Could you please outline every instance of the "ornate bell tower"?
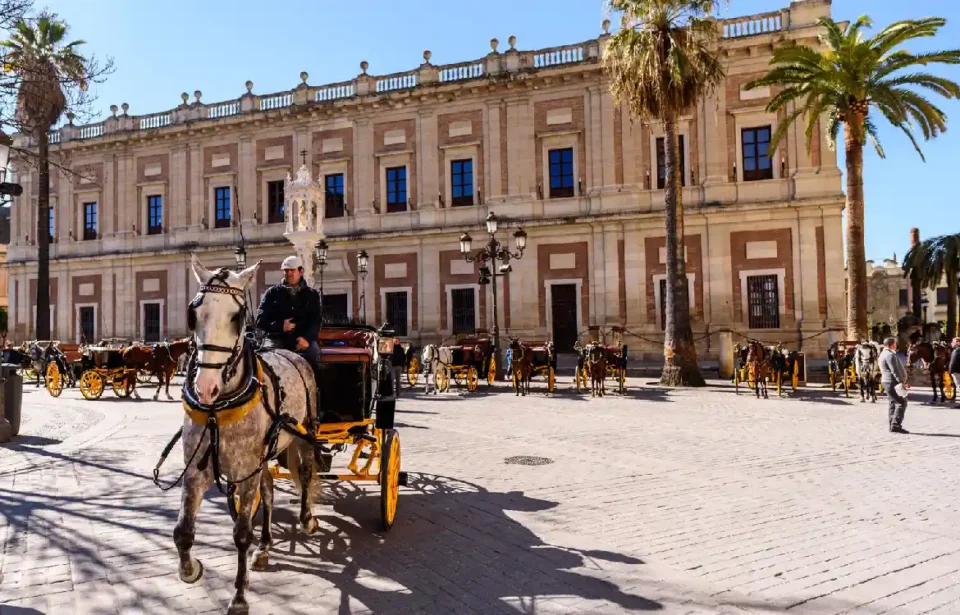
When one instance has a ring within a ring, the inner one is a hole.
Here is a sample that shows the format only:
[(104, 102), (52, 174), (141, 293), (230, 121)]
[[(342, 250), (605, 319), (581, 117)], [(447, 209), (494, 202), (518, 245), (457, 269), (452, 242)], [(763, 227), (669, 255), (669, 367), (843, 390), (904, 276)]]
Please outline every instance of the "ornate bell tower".
[(293, 245), (304, 266), (304, 275), (310, 286), (316, 286), (315, 274), (316, 270), (314, 245), (325, 237), (320, 209), (323, 205), (323, 195), (319, 182), (313, 180), (311, 172), (304, 163), (298, 170), (295, 179), (287, 174), (284, 193), (285, 199), (284, 207), (285, 229), (284, 235)]

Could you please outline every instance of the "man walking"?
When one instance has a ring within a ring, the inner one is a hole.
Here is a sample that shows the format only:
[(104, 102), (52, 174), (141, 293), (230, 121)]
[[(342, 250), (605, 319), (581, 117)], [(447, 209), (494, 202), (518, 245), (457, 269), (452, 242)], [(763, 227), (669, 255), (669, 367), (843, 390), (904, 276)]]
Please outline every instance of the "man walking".
[(906, 434), (910, 432), (902, 428), (902, 424), (908, 400), (896, 390), (897, 385), (902, 385), (904, 390), (908, 390), (910, 385), (906, 382), (907, 376), (905, 368), (896, 353), (897, 349), (897, 343), (895, 338), (889, 336), (884, 342), (884, 348), (879, 357), (879, 362), (881, 373), (881, 383), (888, 398), (889, 405), (888, 416), (890, 432)]
[(400, 342), (399, 338), (395, 338), (393, 349), (391, 356), (391, 361), (392, 373), (394, 381), (394, 395), (399, 398), (401, 389), (401, 375), (406, 368), (406, 353)]
[(953, 401), (955, 401), (960, 383), (960, 338), (954, 338), (952, 341), (952, 351), (948, 367), (951, 379), (951, 384), (953, 388), (954, 397)]

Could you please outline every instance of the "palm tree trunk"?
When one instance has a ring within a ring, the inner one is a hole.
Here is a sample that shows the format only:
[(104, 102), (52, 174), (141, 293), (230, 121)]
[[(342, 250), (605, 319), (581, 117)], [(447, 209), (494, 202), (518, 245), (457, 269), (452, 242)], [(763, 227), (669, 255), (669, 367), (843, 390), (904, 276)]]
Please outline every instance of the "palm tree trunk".
[(867, 301), (868, 293), (866, 275), (864, 237), (863, 155), (863, 115), (852, 111), (845, 126), (845, 134), (847, 181), (846, 208), (847, 222), (846, 240), (847, 288), (847, 331), (848, 339), (855, 340), (867, 339)]
[(49, 129), (45, 126), (37, 132), (39, 165), (38, 180), (39, 184), (38, 201), (37, 239), (38, 245), (38, 268), (35, 329), (36, 340), (51, 340), (50, 306), (49, 257), (49, 198), (50, 194), (49, 183)]
[(678, 151), (675, 114), (671, 111), (665, 119), (665, 167), (667, 179), (665, 183), (666, 269), (664, 359), (665, 363), (660, 382), (668, 386), (703, 386), (705, 382), (699, 370), (689, 317), (690, 310), (687, 280), (685, 266), (683, 216), (677, 161)]
[(949, 268), (946, 272), (947, 296), (947, 311), (946, 336), (948, 340), (952, 340), (957, 334), (958, 285), (958, 272)]

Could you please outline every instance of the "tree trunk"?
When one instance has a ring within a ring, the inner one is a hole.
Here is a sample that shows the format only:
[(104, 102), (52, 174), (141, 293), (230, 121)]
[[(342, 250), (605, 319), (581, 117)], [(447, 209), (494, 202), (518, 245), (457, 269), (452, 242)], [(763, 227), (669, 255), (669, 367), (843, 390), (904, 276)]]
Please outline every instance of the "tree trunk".
[(664, 146), (666, 179), (665, 186), (666, 266), (666, 290), (664, 314), (665, 322), (664, 357), (665, 362), (660, 383), (669, 386), (703, 386), (705, 382), (700, 372), (690, 326), (690, 312), (688, 288), (685, 266), (683, 216), (677, 160), (678, 154), (675, 114), (670, 112), (665, 119), (665, 142)]
[(868, 329), (867, 322), (867, 302), (868, 292), (866, 276), (864, 237), (863, 153), (863, 144), (862, 140), (864, 116), (852, 111), (845, 127), (845, 134), (847, 181), (846, 208), (847, 222), (846, 241), (847, 287), (847, 335), (850, 340), (867, 340)]
[(38, 252), (38, 269), (35, 324), (35, 335), (37, 340), (51, 340), (50, 305), (49, 236), (49, 198), (50, 194), (49, 179), (49, 130), (45, 127), (37, 132), (39, 170), (37, 238)]
[(947, 339), (950, 340), (957, 336), (957, 319), (958, 297), (958, 271), (946, 270), (947, 297), (947, 311), (946, 334)]

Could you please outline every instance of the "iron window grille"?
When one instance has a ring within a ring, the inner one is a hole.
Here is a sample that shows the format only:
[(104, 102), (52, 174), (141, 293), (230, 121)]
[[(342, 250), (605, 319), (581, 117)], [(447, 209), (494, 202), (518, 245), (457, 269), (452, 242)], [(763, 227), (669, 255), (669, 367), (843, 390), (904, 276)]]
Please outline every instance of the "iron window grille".
[(332, 324), (349, 323), (349, 318), (347, 296), (345, 293), (328, 294), (325, 293), (322, 298), (323, 318), (324, 323)]
[(451, 289), (452, 334), (469, 333), (474, 333), (476, 326), (476, 296), (475, 289), (471, 288)]
[(339, 174), (325, 175), (325, 218), (335, 218), (344, 217), (345, 211), (344, 174)]
[[(660, 137), (656, 139), (657, 180), (657, 189), (662, 190), (665, 186), (666, 171), (665, 154), (665, 137)], [(680, 185), (685, 187), (685, 140), (683, 135), (679, 135), (678, 140), (678, 160), (680, 180)]]
[(908, 289), (899, 289), (899, 303), (898, 301), (900, 307), (904, 307), (909, 305), (909, 300)]
[(78, 318), (80, 326), (80, 333), (81, 341), (88, 343), (95, 341), (95, 309), (91, 306), (79, 307), (79, 313)]
[(748, 316), (749, 329), (775, 329), (780, 327), (778, 275), (747, 276)]
[(144, 341), (148, 343), (156, 343), (161, 341), (161, 314), (160, 303), (144, 303)]
[(399, 292), (389, 292), (385, 293), (386, 310), (387, 321), (393, 328), (397, 337), (404, 337), (408, 335), (407, 319), (408, 311), (408, 295), (404, 290)]
[(750, 181), (767, 180), (773, 178), (773, 171), (772, 162), (769, 156), (769, 148), (771, 136), (771, 130), (770, 126), (747, 128), (742, 131), (743, 181)]
[(158, 195), (148, 197), (148, 216), (147, 235), (161, 234), (162, 230), (163, 219), (162, 210), (162, 197)]
[(936, 299), (937, 305), (946, 305), (949, 303), (948, 292), (948, 288), (943, 287), (937, 288), (936, 295)]
[(386, 169), (387, 193), (386, 193), (388, 213), (402, 212), (407, 210), (407, 195), (406, 166), (402, 167), (392, 167)]
[(55, 217), (54, 210), (51, 206), (48, 210), (48, 232), (49, 242), (53, 243), (55, 239)]
[(474, 204), (473, 193), (473, 175), (472, 160), (456, 160), (451, 162), (451, 182), (452, 198), (451, 203), (453, 207), (466, 206), (471, 206)]
[(272, 181), (267, 183), (267, 215), (269, 224), (284, 223), (284, 200), (285, 196), (284, 189), (284, 180)]
[(97, 203), (95, 202), (84, 204), (84, 217), (83, 240), (93, 240), (97, 239), (98, 218), (97, 213)]
[(231, 192), (229, 187), (219, 187), (215, 189), (215, 228), (226, 228), (231, 226)]
[(574, 196), (573, 163), (573, 148), (563, 148), (549, 151), (550, 198), (565, 198)]

